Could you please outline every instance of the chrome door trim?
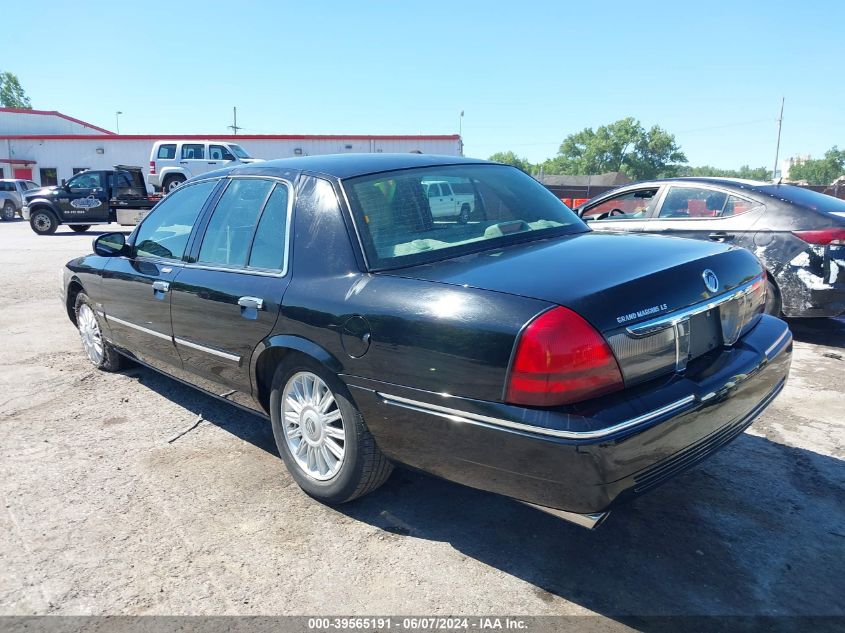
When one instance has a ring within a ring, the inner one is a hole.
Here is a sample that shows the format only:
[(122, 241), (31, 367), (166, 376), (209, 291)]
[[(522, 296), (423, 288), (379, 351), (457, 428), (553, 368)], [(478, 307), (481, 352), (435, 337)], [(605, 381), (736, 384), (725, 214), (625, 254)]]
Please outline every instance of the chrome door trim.
[(240, 356), (221, 351), (216, 349), (205, 346), (180, 338), (174, 338), (174, 340), (177, 345), (181, 345), (229, 360), (239, 364), (241, 360)]
[(105, 315), (107, 322), (114, 322), (125, 326), (151, 335), (166, 340), (173, 341), (172, 336), (163, 334), (154, 330), (126, 321), (110, 315)]
[(570, 431), (545, 428), (492, 417), (410, 399), (394, 395), (376, 392), (385, 404), (396, 406), (443, 417), (459, 422), (474, 424), (490, 425), (559, 438), (587, 440), (602, 438), (643, 424), (683, 408), (694, 402), (697, 398), (692, 394), (642, 415), (624, 421), (612, 426), (592, 431)]

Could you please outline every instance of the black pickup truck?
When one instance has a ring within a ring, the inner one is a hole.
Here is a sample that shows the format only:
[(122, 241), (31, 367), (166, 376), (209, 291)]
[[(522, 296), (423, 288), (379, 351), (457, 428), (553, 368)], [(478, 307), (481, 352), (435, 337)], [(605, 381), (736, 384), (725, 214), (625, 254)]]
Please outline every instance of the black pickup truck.
[(25, 192), (22, 213), (24, 219), (29, 221), (33, 231), (40, 235), (54, 234), (60, 224), (66, 224), (75, 232), (86, 232), (93, 224), (106, 224), (114, 222), (127, 225), (137, 224), (158, 201), (160, 196), (148, 195), (142, 169), (135, 166), (116, 165), (113, 170), (89, 170), (81, 172), (59, 186), (45, 187)]

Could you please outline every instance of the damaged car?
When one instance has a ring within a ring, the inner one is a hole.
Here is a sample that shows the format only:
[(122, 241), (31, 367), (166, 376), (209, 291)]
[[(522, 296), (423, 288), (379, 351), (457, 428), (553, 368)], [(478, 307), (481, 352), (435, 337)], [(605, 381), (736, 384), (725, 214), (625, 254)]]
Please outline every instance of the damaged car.
[(595, 230), (661, 234), (723, 243), (745, 248), (757, 256), (767, 272), (767, 313), (789, 317), (834, 317), (845, 313), (845, 201), (801, 187), (727, 178), (678, 178), (635, 183), (597, 196), (577, 209), (578, 214)]
[[(409, 154), (352, 154), (291, 158), (223, 169), (187, 181), (163, 199), (130, 235), (109, 232), (94, 240), (94, 253), (68, 262), (64, 271), (64, 306), (94, 367), (115, 371), (128, 357), (270, 420), (280, 455), (296, 483), (311, 496), (330, 505), (346, 502), (377, 489), (398, 463), (459, 483), (504, 495), (587, 526), (597, 526), (613, 507), (670, 479), (737, 438), (783, 389), (791, 363), (792, 337), (785, 322), (764, 313), (766, 278), (758, 259), (743, 249), (717, 243), (595, 232), (543, 186), (517, 168), (470, 159)], [(425, 184), (446, 182), (472, 197), (472, 217), (439, 216), (432, 211)], [(594, 266), (596, 257), (615, 265)]]

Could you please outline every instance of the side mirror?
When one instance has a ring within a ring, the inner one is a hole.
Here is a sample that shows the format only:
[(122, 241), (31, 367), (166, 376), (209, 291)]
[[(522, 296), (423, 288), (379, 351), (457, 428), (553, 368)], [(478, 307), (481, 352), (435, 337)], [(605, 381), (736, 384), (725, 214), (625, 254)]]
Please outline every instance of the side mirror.
[(124, 233), (115, 232), (105, 234), (98, 237), (93, 241), (93, 249), (95, 254), (105, 257), (112, 257), (126, 255), (128, 250), (126, 243), (126, 237)]
[(67, 180), (63, 178), (61, 180), (61, 185), (62, 187), (66, 187), (67, 183)]

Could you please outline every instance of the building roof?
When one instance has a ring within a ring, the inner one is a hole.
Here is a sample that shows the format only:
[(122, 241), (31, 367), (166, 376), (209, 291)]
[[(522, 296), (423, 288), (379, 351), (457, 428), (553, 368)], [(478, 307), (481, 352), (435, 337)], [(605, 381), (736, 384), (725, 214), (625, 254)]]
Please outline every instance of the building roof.
[(607, 172), (607, 173), (592, 175), (546, 175), (542, 177), (541, 181), (544, 185), (562, 187), (617, 186), (626, 184), (631, 182), (630, 178), (622, 172)]
[(114, 135), (114, 132), (69, 116), (57, 111), (38, 110), (21, 108), (16, 108), (0, 107), (0, 113), (18, 114), (25, 115), (49, 117), (56, 117), (63, 120), (83, 127), (99, 133), (97, 136), (100, 137), (104, 135)]

